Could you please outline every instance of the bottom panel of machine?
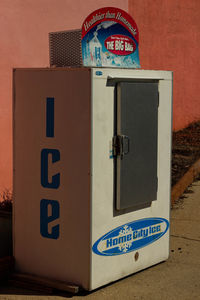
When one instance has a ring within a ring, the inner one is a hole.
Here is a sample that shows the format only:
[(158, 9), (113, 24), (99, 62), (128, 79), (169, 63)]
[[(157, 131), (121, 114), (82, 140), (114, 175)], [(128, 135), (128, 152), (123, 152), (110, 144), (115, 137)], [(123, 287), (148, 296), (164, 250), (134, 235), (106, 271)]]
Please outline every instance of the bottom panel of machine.
[(90, 289), (91, 290), (119, 279), (149, 267), (167, 259), (169, 255), (169, 221), (164, 218), (144, 218), (138, 220), (126, 223), (111, 230), (99, 237), (93, 245), (92, 250), (92, 277)]

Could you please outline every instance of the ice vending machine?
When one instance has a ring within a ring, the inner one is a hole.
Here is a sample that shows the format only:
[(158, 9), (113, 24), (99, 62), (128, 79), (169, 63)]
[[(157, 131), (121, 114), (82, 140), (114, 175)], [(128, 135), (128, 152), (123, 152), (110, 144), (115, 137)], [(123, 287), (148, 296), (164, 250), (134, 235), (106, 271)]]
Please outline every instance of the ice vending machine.
[(83, 68), (14, 69), (14, 76), (14, 245), (14, 253), (17, 271), (51, 279), (72, 283), (87, 290), (91, 290), (158, 263), (167, 259), (169, 254), (170, 171), (172, 96), (172, 73), (167, 71), (154, 71), (127, 69), (97, 68)]

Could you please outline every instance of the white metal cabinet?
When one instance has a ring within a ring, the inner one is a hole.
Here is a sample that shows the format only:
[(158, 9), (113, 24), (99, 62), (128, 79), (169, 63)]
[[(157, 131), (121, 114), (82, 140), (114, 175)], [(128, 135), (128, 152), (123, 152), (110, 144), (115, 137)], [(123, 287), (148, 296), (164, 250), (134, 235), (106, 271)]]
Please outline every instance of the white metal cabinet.
[[(15, 69), (14, 74), (14, 251), (17, 270), (28, 273), (76, 284), (86, 289), (91, 290), (167, 259), (169, 252), (170, 167), (171, 143), (172, 80), (172, 72), (139, 70), (84, 68), (56, 68), (54, 69)], [(135, 161), (139, 172), (147, 172), (144, 177), (140, 174), (137, 179), (134, 167), (127, 173), (129, 156), (133, 158), (142, 152), (136, 149), (140, 140), (138, 132), (143, 123), (143, 140), (137, 149), (144, 149), (143, 157), (138, 157)], [(123, 145), (120, 143), (116, 146), (114, 137), (123, 135)], [(129, 185), (128, 194), (126, 190), (126, 181)], [(124, 101), (127, 96), (128, 110)], [(139, 123), (143, 115), (146, 119)], [(127, 132), (127, 113), (129, 118)], [(137, 123), (133, 122), (137, 116)], [(140, 181), (145, 179), (143, 185)], [(139, 108), (139, 113), (134, 111)], [(124, 153), (120, 152), (120, 146)], [(140, 190), (142, 195), (140, 200)], [(134, 106), (131, 99), (135, 102)]]

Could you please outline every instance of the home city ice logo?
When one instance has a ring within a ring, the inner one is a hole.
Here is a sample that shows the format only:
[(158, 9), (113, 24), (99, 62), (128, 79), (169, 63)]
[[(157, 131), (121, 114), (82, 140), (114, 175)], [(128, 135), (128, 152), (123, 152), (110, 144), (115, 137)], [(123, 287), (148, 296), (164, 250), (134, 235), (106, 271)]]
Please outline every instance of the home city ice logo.
[(128, 253), (135, 250), (146, 246), (154, 242), (163, 236), (167, 232), (169, 227), (169, 221), (163, 218), (146, 218), (148, 219), (143, 219), (136, 221), (131, 222), (118, 227), (104, 235), (95, 242), (92, 249), (95, 254), (107, 256), (119, 255)]

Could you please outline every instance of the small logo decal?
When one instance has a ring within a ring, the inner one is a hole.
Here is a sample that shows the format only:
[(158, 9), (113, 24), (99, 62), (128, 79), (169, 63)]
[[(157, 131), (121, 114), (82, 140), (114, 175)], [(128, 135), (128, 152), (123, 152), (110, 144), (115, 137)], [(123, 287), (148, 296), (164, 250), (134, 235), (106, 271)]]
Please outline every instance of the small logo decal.
[(103, 72), (101, 71), (96, 71), (96, 75), (98, 76), (102, 76), (103, 74)]
[(148, 219), (143, 219), (136, 221), (131, 222), (118, 227), (104, 235), (95, 242), (92, 249), (95, 254), (106, 256), (111, 256), (125, 254), (138, 249), (146, 246), (154, 242), (163, 236), (167, 231), (169, 227), (169, 221), (163, 218), (146, 218)]

